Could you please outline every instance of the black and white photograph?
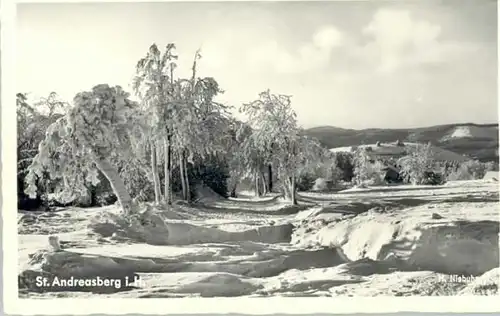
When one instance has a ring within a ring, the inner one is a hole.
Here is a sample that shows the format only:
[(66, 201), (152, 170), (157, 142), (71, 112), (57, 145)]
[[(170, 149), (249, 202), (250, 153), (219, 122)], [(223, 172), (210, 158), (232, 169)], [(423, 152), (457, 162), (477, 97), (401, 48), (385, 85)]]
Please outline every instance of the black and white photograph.
[[(490, 0), (416, 1), (139, 2), (19, 3), (15, 6), (15, 60), (13, 64), (17, 123), (17, 208), (3, 208), (3, 213), (17, 214), (17, 235), (3, 237), (17, 240), (17, 289), (11, 289), (19, 299), (119, 299), (232, 298), (235, 304), (245, 298), (303, 298), (499, 296), (499, 148), (497, 76), (497, 2)], [(265, 299), (251, 303), (265, 309)]]

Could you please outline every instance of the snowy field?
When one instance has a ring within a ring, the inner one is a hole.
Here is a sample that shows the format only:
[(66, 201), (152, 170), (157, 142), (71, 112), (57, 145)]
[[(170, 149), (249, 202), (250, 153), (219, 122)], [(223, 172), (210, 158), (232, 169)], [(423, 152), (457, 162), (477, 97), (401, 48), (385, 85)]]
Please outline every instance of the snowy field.
[[(19, 214), (19, 266), (20, 296), (35, 298), (74, 297), (120, 297), (135, 298), (241, 296), (375, 296), (497, 294), (499, 279), (499, 209), (498, 182), (491, 180), (452, 182), (442, 186), (401, 186), (346, 190), (334, 194), (318, 193), (300, 193), (299, 206), (288, 206), (280, 197), (217, 199), (204, 198), (196, 205), (176, 204), (173, 210), (148, 210), (142, 215), (141, 224), (123, 225), (115, 206), (89, 209), (63, 209), (55, 212)], [(124, 280), (120, 287), (62, 288), (42, 288), (34, 281), (37, 276), (66, 278), (71, 277), (87, 279), (100, 277), (139, 281), (125, 286)], [(49, 235), (58, 235), (63, 251), (47, 252)]]

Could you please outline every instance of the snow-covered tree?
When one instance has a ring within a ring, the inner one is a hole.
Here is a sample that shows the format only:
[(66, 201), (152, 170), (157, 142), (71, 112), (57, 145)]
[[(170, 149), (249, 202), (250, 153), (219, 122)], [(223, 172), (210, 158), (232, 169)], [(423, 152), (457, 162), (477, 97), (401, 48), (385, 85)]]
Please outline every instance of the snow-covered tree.
[[(188, 163), (194, 163), (194, 159), (219, 152), (224, 150), (222, 140), (227, 123), (225, 118), (226, 110), (225, 106), (214, 101), (214, 97), (222, 91), (215, 80), (211, 77), (197, 78), (197, 62), (202, 57), (198, 50), (195, 55), (192, 68), (192, 75), (190, 79), (174, 78), (174, 71), (177, 66), (175, 61), (178, 57), (174, 54), (175, 44), (168, 44), (163, 54), (154, 43), (146, 56), (138, 62), (134, 82), (134, 90), (141, 99), (142, 108), (149, 125), (144, 132), (145, 137), (149, 140), (150, 144), (152, 171), (152, 177), (155, 184), (156, 200), (160, 199), (159, 179), (157, 167), (162, 158), (164, 163), (165, 184), (164, 197), (167, 204), (171, 204), (173, 156), (178, 158), (180, 180), (184, 199), (190, 201), (190, 186), (188, 172)], [(163, 148), (163, 154), (159, 154), (159, 148)]]
[(426, 176), (427, 172), (432, 171), (435, 166), (435, 162), (433, 158), (433, 153), (432, 148), (430, 143), (425, 145), (419, 144), (406, 156), (400, 159), (398, 163), (401, 167), (400, 173), (406, 181), (416, 185), (425, 183), (427, 177)]
[(36, 196), (37, 180), (46, 174), (53, 180), (60, 180), (60, 184), (54, 190), (60, 200), (69, 202), (82, 195), (87, 193), (87, 183), (95, 184), (99, 182), (97, 169), (101, 171), (108, 180), (124, 212), (128, 215), (132, 210), (132, 199), (116, 169), (110, 162), (110, 157), (114, 155), (126, 156), (130, 155), (129, 129), (133, 124), (133, 117), (134, 103), (128, 99), (129, 95), (118, 86), (113, 87), (104, 84), (95, 86), (91, 91), (78, 93), (73, 100), (74, 106), (68, 109), (65, 115), (49, 126), (44, 140), (40, 143), (38, 152), (28, 169), (26, 193), (31, 196)]
[(52, 92), (47, 98), (42, 98), (34, 103), (33, 105), (29, 104), (27, 94), (19, 93), (16, 96), (17, 124), (17, 145), (18, 167), (19, 172), (24, 174), (28, 165), (36, 154), (38, 145), (42, 140), (49, 125), (53, 123), (63, 115), (61, 114), (67, 106), (66, 102), (60, 100), (56, 93)]
[(236, 197), (236, 189), (242, 180), (247, 178), (250, 174), (248, 167), (254, 165), (247, 160), (247, 159), (254, 156), (250, 154), (251, 144), (248, 140), (252, 132), (250, 126), (240, 121), (233, 118), (228, 125), (228, 133), (226, 158), (228, 162), (229, 172), (229, 181), (228, 185), (231, 197)]
[(316, 191), (321, 191), (335, 187), (342, 178), (343, 172), (337, 166), (336, 156), (324, 149), (324, 154), (319, 153), (318, 157), (321, 160), (311, 163), (315, 160), (309, 161), (309, 168), (301, 174), (298, 181), (299, 183), (299, 190), (307, 191), (313, 189)]
[(291, 101), (290, 96), (282, 95), (274, 95), (268, 90), (259, 94), (259, 99), (247, 104), (243, 105), (240, 110), (248, 117), (248, 123), (252, 129), (252, 135), (245, 141), (247, 163), (254, 176), (257, 189), (260, 177), (260, 172), (265, 164), (273, 164), (277, 161), (283, 162), (287, 155), (283, 155), (284, 149), (292, 143), (291, 138), (297, 136), (298, 132), (296, 119), (296, 115), (291, 107)]
[(140, 59), (136, 66), (136, 74), (133, 81), (133, 86), (135, 94), (141, 98), (141, 109), (143, 112), (143, 119), (149, 124), (144, 124), (143, 133), (144, 141), (143, 146), (149, 148), (150, 159), (151, 163), (151, 171), (150, 176), (154, 185), (155, 200), (158, 204), (161, 199), (161, 187), (158, 167), (160, 163), (158, 160), (159, 154), (159, 148), (163, 147), (164, 153), (164, 168), (165, 172), (164, 191), (164, 198), (167, 204), (171, 204), (172, 192), (172, 172), (172, 138), (174, 134), (174, 118), (176, 109), (174, 101), (175, 86), (174, 83), (174, 71), (177, 66), (175, 62), (178, 56), (174, 54), (175, 44), (169, 43), (162, 54), (156, 44), (151, 45), (146, 56)]
[(67, 103), (61, 100), (57, 94), (52, 91), (47, 98), (43, 97), (38, 100), (30, 100), (28, 94), (18, 93), (16, 96), (17, 120), (17, 152), (18, 186), (18, 204), (21, 208), (33, 206), (39, 206), (48, 200), (48, 196), (44, 193), (49, 189), (50, 182), (40, 180), (38, 184), (38, 192), (35, 203), (29, 203), (24, 192), (25, 186), (25, 177), (28, 173), (28, 167), (32, 162), (38, 151), (38, 147), (40, 143), (44, 138), (48, 127), (62, 116), (62, 112), (67, 108)]
[(335, 186), (337, 184), (342, 180), (344, 176), (344, 172), (338, 165), (337, 155), (335, 155), (334, 162), (330, 166), (327, 171), (326, 178), (328, 180)]
[(197, 77), (197, 63), (202, 58), (200, 51), (196, 51), (192, 66), (192, 74), (190, 79), (178, 79), (176, 82), (177, 92), (175, 98), (181, 105), (183, 110), (183, 115), (176, 121), (178, 124), (175, 144), (179, 155), (182, 177), (183, 189), (185, 186), (186, 200), (190, 201), (190, 182), (187, 169), (188, 163), (194, 164), (196, 160), (200, 163), (205, 158), (210, 159), (211, 156), (226, 153), (227, 147), (230, 137), (228, 133), (230, 126), (229, 107), (215, 101), (215, 97), (223, 92), (216, 80), (211, 77)]
[(358, 148), (354, 154), (354, 182), (358, 185), (379, 185), (383, 183), (384, 179), (384, 167), (383, 163), (378, 160), (372, 158), (367, 151), (363, 148)]
[(447, 175), (447, 179), (452, 181), (465, 180), (473, 180), (482, 179), (486, 173), (486, 172), (494, 170), (494, 163), (490, 162), (484, 163), (477, 160), (470, 160), (460, 164), (458, 168)]
[(46, 115), (48, 117), (52, 117), (56, 114), (60, 115), (64, 114), (69, 106), (69, 104), (64, 100), (55, 92), (51, 92), (47, 97), (43, 97), (38, 100), (34, 103), (35, 108), (42, 114)]
[(244, 178), (248, 179), (252, 179), (254, 183), (254, 187), (255, 195), (258, 196), (262, 195), (266, 189), (263, 189), (263, 185), (266, 185), (263, 182), (262, 171), (266, 163), (266, 150), (259, 145), (259, 140), (256, 134), (252, 133), (241, 145), (242, 154), (241, 158), (245, 167), (246, 174), (245, 172)]
[(301, 131), (297, 124), (296, 115), (291, 106), (291, 97), (284, 95), (274, 95), (268, 90), (260, 93), (259, 99), (247, 104), (244, 104), (241, 110), (247, 115), (249, 124), (253, 129), (252, 134), (249, 138), (254, 149), (252, 152), (256, 157), (262, 159), (251, 159), (261, 164), (270, 163), (278, 168), (278, 176), (282, 182), (285, 195), (291, 200), (292, 204), (296, 204), (296, 186), (297, 178), (302, 174), (306, 172), (319, 161), (324, 151), (317, 141), (301, 135)]
[(327, 161), (329, 157), (327, 150), (323, 148), (317, 140), (313, 138), (301, 135), (301, 130), (298, 130), (297, 136), (289, 139), (289, 144), (284, 151), (281, 151), (282, 156), (286, 158), (281, 161), (278, 161), (278, 169), (279, 173), (284, 173), (288, 176), (289, 190), (284, 191), (288, 193), (293, 204), (297, 204), (296, 197), (296, 180), (313, 172), (324, 165)]

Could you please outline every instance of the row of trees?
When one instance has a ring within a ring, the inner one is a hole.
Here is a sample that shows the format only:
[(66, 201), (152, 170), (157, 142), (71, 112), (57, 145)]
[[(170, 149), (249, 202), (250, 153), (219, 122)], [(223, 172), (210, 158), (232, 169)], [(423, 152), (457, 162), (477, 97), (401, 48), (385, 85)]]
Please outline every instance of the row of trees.
[[(396, 163), (389, 161), (373, 161), (366, 151), (359, 150), (354, 153), (330, 153), (314, 139), (304, 136), (291, 105), (291, 96), (274, 94), (268, 90), (259, 94), (257, 100), (241, 105), (240, 110), (248, 119), (245, 123), (230, 115), (230, 107), (215, 101), (223, 91), (213, 77), (199, 77), (196, 70), (202, 54), (195, 52), (189, 79), (176, 76), (177, 58), (174, 44), (168, 44), (162, 53), (154, 43), (136, 65), (132, 91), (139, 101), (132, 101), (129, 94), (120, 87), (113, 87), (103, 84), (95, 86), (90, 91), (78, 93), (71, 104), (63, 101), (54, 93), (30, 105), (25, 94), (17, 94), (18, 128), (18, 174), (19, 200), (27, 199), (24, 193), (38, 201), (54, 199), (62, 203), (90, 200), (90, 204), (111, 203), (115, 197), (126, 213), (132, 212), (136, 201), (152, 201), (170, 206), (176, 198), (191, 202), (196, 196), (195, 186), (201, 184), (207, 185), (223, 196), (235, 195), (237, 186), (250, 180), (257, 195), (279, 190), (293, 204), (297, 203), (296, 191), (310, 189), (316, 178), (324, 178), (332, 185), (342, 181), (352, 181), (358, 184), (379, 184), (384, 181), (385, 166)], [(426, 171), (435, 169), (437, 163), (433, 161), (429, 146), (420, 146), (399, 163), (404, 181), (420, 184), (426, 181)], [(479, 178), (490, 166), (474, 162), (467, 165), (442, 165), (443, 173), (450, 178), (464, 178), (468, 172)]]
[[(216, 95), (223, 93), (214, 77), (197, 77), (197, 64), (201, 58), (200, 51), (195, 54), (190, 78), (176, 77), (177, 57), (174, 44), (169, 44), (162, 53), (154, 43), (145, 56), (138, 61), (132, 90), (140, 101), (135, 103), (122, 88), (102, 84), (75, 96), (71, 105), (55, 100), (43, 100), (45, 105), (60, 104), (57, 113), (53, 109), (41, 115), (39, 108), (28, 106), (25, 95), (18, 95), (18, 114), (20, 137), (18, 151), (20, 176), (25, 181), (24, 191), (32, 198), (51, 192), (60, 202), (69, 203), (87, 196), (98, 188), (106, 177), (112, 191), (127, 214), (133, 212), (135, 204), (133, 200), (153, 200), (158, 204), (172, 205), (174, 194), (186, 201), (192, 201), (196, 181), (219, 183), (228, 181), (232, 193), (243, 179), (254, 180), (257, 195), (274, 190), (273, 179), (277, 179), (284, 194), (293, 204), (297, 203), (296, 184), (299, 177), (328, 159), (329, 153), (314, 140), (302, 135), (292, 108), (290, 96), (276, 95), (268, 91), (262, 92), (257, 100), (243, 105), (240, 110), (250, 119), (243, 123), (230, 115), (229, 107), (215, 101)], [(45, 130), (45, 135), (35, 134), (32, 138), (23, 126), (29, 121), (39, 131)], [(217, 179), (213, 179), (216, 173), (223, 174)], [(43, 121), (47, 128), (39, 125)]]
[(441, 183), (447, 181), (482, 179), (487, 171), (495, 170), (497, 167), (494, 162), (490, 162), (484, 163), (477, 160), (470, 160), (463, 162), (435, 160), (431, 144), (421, 144), (409, 151), (407, 155), (399, 159), (390, 158), (386, 159), (373, 159), (364, 149), (358, 149), (352, 156), (354, 167), (354, 182), (359, 185), (365, 184), (378, 185), (385, 183), (389, 165), (399, 172), (397, 176), (401, 182), (419, 185), (424, 184), (432, 184)]

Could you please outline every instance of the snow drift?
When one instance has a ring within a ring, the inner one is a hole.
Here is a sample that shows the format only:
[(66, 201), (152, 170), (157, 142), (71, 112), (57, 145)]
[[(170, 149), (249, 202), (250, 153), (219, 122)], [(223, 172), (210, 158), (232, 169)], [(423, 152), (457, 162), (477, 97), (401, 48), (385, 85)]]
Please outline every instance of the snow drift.
[(133, 218), (126, 220), (120, 215), (109, 212), (102, 214), (94, 219), (89, 228), (96, 233), (104, 237), (112, 237), (155, 245), (182, 245), (212, 243), (218, 243), (240, 241), (249, 241), (269, 243), (290, 242), (293, 229), (291, 224), (276, 225), (270, 226), (261, 226), (254, 229), (238, 232), (225, 231), (220, 229), (201, 226), (188, 223), (171, 221), (165, 218), (162, 212), (156, 211), (151, 209), (147, 211), (139, 214), (137, 218)]
[[(306, 211), (299, 208), (289, 209), (280, 200), (266, 201), (243, 199), (213, 200), (198, 204), (177, 203), (171, 208), (141, 205), (139, 216), (124, 219), (116, 206), (91, 209), (72, 209), (50, 212), (19, 214), (19, 285), (21, 297), (92, 297), (96, 292), (101, 297), (125, 297), (252, 296), (328, 296), (337, 295), (360, 296), (391, 295), (395, 296), (477, 294), (491, 295), (498, 292), (498, 187), (495, 181), (452, 181), (443, 186), (369, 188), (340, 193), (301, 193), (299, 198)], [(36, 284), (36, 276), (42, 276), (50, 280), (70, 276), (110, 278), (121, 281), (120, 286), (42, 288)], [(57, 234), (62, 249), (38, 250), (47, 245), (47, 234)], [(442, 282), (453, 275), (466, 276), (468, 281)], [(139, 276), (140, 282), (127, 287), (126, 282)]]
[[(428, 270), (450, 274), (479, 275), (499, 266), (499, 221), (483, 220), (466, 220), (439, 216), (433, 217), (427, 208), (416, 207), (406, 209), (404, 213), (383, 213), (372, 211), (345, 220), (333, 222), (326, 226), (315, 226), (314, 219), (305, 224), (295, 232), (291, 242), (302, 246), (311, 245), (319, 245), (340, 248), (349, 260), (355, 261), (366, 258), (381, 261), (391, 259), (397, 259), (409, 269), (420, 270)], [(492, 207), (498, 208), (498, 203), (490, 203)], [(471, 212), (478, 211), (472, 208)]]
[[(126, 259), (118, 261), (108, 257), (91, 255), (85, 255), (63, 251), (55, 251), (41, 250), (33, 255), (28, 265), (29, 267), (21, 272), (18, 277), (19, 287), (37, 291), (70, 291), (84, 288), (88, 291), (106, 293), (115, 292), (129, 288), (128, 283), (139, 276), (133, 272), (142, 268), (133, 260)], [(71, 280), (86, 280), (90, 279), (99, 280), (114, 280), (113, 284), (86, 284), (82, 287), (81, 285), (72, 283), (61, 284), (58, 280)], [(45, 283), (42, 287), (39, 283), (40, 277), (46, 279)]]
[[(152, 274), (163, 277), (161, 287), (167, 287), (169, 293), (197, 293), (203, 296), (225, 296), (246, 295), (261, 288), (267, 278), (276, 277), (286, 271), (322, 268), (345, 263), (344, 257), (338, 252), (327, 248), (312, 250), (303, 250), (286, 247), (271, 247), (263, 244), (248, 242), (239, 242), (228, 244), (213, 244), (208, 247), (200, 246), (174, 249), (168, 246), (156, 247), (149, 245), (116, 245), (82, 249), (55, 250), (42, 250), (32, 255), (30, 261), (18, 276), (20, 289), (39, 292), (52, 291), (71, 291), (105, 293), (113, 293), (136, 288), (132, 281), (140, 281), (143, 277), (151, 278)], [(57, 279), (104, 280), (119, 280), (119, 284), (108, 286), (97, 285), (43, 286), (37, 285), (37, 277), (47, 278), (49, 284)], [(167, 285), (182, 275), (192, 280), (181, 280), (184, 284), (175, 283), (171, 286)]]

